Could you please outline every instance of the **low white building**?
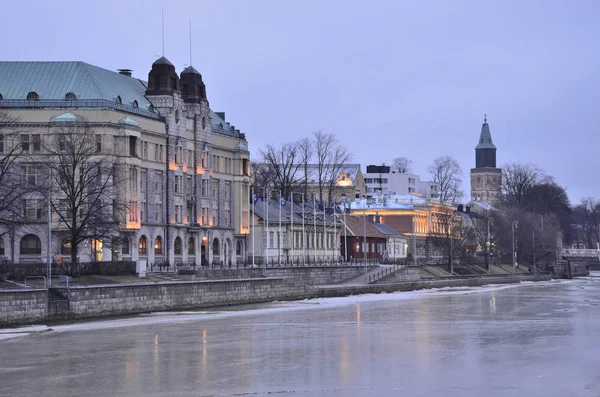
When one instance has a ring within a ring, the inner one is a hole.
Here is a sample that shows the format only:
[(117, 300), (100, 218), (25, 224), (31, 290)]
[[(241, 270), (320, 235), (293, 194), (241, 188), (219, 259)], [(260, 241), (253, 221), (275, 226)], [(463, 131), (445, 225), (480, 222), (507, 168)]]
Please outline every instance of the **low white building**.
[(393, 172), (390, 166), (383, 165), (379, 166), (373, 165), (369, 165), (364, 175), (367, 197), (372, 197), (380, 195), (396, 195), (417, 194), (426, 198), (433, 199), (439, 198), (439, 184), (431, 181), (421, 181), (420, 177), (415, 174)]

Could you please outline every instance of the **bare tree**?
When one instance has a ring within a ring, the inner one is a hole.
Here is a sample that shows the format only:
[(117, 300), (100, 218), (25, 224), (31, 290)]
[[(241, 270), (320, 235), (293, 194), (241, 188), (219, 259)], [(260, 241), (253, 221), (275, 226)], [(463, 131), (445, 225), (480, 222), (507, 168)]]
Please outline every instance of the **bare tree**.
[(503, 166), (502, 171), (502, 189), (505, 202), (512, 204), (522, 204), (527, 190), (535, 185), (543, 183), (552, 183), (552, 178), (544, 173), (537, 165), (531, 163), (525, 164), (511, 163)]
[(313, 156), (313, 143), (309, 138), (304, 138), (297, 142), (299, 147), (300, 153), (300, 160), (302, 163), (302, 188), (304, 195), (305, 200), (309, 199), (308, 198), (308, 190), (309, 168), (309, 164)]
[(91, 126), (85, 122), (78, 122), (62, 128), (52, 135), (45, 149), (47, 156), (46, 169), (48, 174), (49, 190), (52, 194), (51, 205), (54, 214), (58, 216), (59, 224), (67, 230), (71, 246), (71, 263), (78, 263), (78, 245), (86, 240), (101, 241), (108, 245), (112, 239), (118, 235), (118, 230), (123, 226), (127, 209), (129, 213), (128, 220), (137, 222), (137, 201), (133, 201), (129, 208), (116, 198), (127, 177), (132, 191), (137, 191), (139, 181), (134, 167), (129, 169), (129, 175), (122, 171), (118, 171), (118, 156), (102, 147), (100, 135), (96, 134)]
[(412, 167), (413, 161), (409, 159), (406, 157), (398, 157), (393, 159), (392, 168), (395, 171), (399, 173), (411, 173), (412, 171)]
[[(319, 199), (326, 205), (331, 205), (333, 201), (338, 180), (342, 171), (348, 164), (351, 160), (352, 156), (345, 147), (341, 145), (333, 134), (326, 134), (320, 131), (314, 134), (314, 148), (316, 164), (316, 169)], [(328, 194), (325, 198), (325, 190)]]
[[(35, 186), (26, 183), (22, 183), (21, 167), (19, 165), (21, 160), (25, 155), (19, 133), (18, 125), (18, 118), (11, 116), (7, 111), (0, 111), (0, 236), (7, 234), (14, 236), (15, 228), (20, 224), (24, 217), (22, 209), (23, 198), (32, 191), (35, 190)], [(14, 259), (14, 250), (11, 250)]]
[(449, 156), (442, 156), (435, 159), (428, 169), (432, 176), (434, 182), (439, 183), (440, 201), (445, 202), (455, 202), (465, 195), (461, 192), (462, 174), (462, 170), (457, 160)]
[(581, 236), (586, 248), (591, 249), (596, 248), (594, 241), (600, 241), (599, 236), (600, 230), (600, 202), (588, 197), (581, 200), (581, 203), (573, 208), (573, 223), (576, 229), (575, 232), (575, 238), (578, 245)]
[(472, 230), (462, 216), (455, 213), (450, 213), (437, 216), (436, 227), (427, 235), (425, 244), (428, 251), (436, 253), (446, 258), (452, 271), (456, 259), (465, 257), (466, 251), (466, 247), (472, 239)]
[(271, 145), (267, 145), (266, 150), (260, 150), (262, 162), (269, 170), (267, 174), (271, 186), (280, 191), (284, 198), (290, 198), (291, 193), (302, 185), (302, 170), (305, 160), (299, 143), (285, 143), (277, 148)]

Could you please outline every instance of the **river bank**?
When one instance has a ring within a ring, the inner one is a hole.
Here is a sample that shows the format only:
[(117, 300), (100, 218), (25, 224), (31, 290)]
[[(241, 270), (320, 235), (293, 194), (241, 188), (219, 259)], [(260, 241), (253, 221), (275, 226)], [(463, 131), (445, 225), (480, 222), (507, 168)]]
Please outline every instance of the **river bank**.
[(326, 267), (277, 269), (269, 272), (268, 277), (258, 277), (259, 271), (251, 271), (230, 279), (227, 272), (220, 272), (220, 279), (207, 279), (183, 281), (168, 281), (140, 282), (120, 284), (63, 286), (48, 289), (39, 288), (0, 290), (0, 327), (129, 315), (163, 311), (200, 309), (214, 307), (292, 300), (346, 296), (416, 290), (430, 288), (481, 286), (491, 284), (519, 283), (523, 281), (545, 281), (551, 279), (551, 275), (545, 274), (538, 275), (520, 274), (435, 277), (421, 278), (422, 268), (410, 267), (389, 271), (382, 276), (375, 265), (368, 271), (381, 277), (369, 276), (369, 281), (356, 282), (364, 277), (364, 268), (351, 266), (334, 268)]

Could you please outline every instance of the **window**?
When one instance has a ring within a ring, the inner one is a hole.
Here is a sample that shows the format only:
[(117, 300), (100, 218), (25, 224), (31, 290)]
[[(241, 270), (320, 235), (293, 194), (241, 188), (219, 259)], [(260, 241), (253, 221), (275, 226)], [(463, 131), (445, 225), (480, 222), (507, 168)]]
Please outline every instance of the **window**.
[(273, 248), (274, 246), (274, 232), (269, 232), (269, 242), (268, 246), (269, 248)]
[(96, 152), (98, 153), (102, 151), (102, 136), (98, 134), (97, 133), (95, 137), (96, 139)]
[(39, 200), (26, 199), (22, 201), (22, 213), (26, 220), (38, 220), (42, 219), (42, 208)]
[(133, 201), (129, 201), (129, 221), (132, 222), (137, 222), (138, 220), (138, 214), (139, 206), (138, 208), (138, 203), (139, 202), (131, 200)]
[(154, 161), (158, 161), (158, 150), (159, 146), (158, 144), (154, 144)]
[(116, 103), (118, 104), (122, 104), (122, 100), (120, 96), (117, 96), (116, 99)]
[(212, 187), (212, 197), (213, 199), (217, 199), (218, 197), (218, 193), (219, 181), (217, 180), (213, 180)]
[(182, 192), (182, 176), (178, 175), (175, 175), (174, 188), (175, 193), (177, 194), (181, 194)]
[(75, 94), (72, 92), (68, 92), (65, 96), (65, 100), (67, 100), (72, 101), (77, 99), (76, 94)]
[(177, 255), (182, 255), (182, 241), (180, 237), (176, 237), (174, 243), (174, 254)]
[(155, 192), (160, 192), (162, 189), (162, 173), (158, 172), (154, 174), (155, 188)]
[(21, 135), (21, 147), (23, 152), (29, 152), (29, 135)]
[(37, 185), (37, 182), (39, 171), (38, 167), (30, 165), (25, 165), (27, 166), (22, 166), (22, 177), (25, 182), (31, 185)]
[(176, 147), (175, 152), (175, 163), (179, 165), (182, 164), (182, 148), (180, 147)]
[(158, 161), (161, 162), (163, 161), (163, 145), (159, 145), (159, 156)]
[(224, 201), (228, 201), (230, 198), (230, 186), (231, 186), (230, 182), (225, 182), (224, 190), (223, 195), (223, 199)]
[(162, 255), (162, 239), (159, 235), (155, 240), (154, 247), (155, 255)]
[(204, 197), (208, 197), (208, 183), (209, 181), (205, 179), (203, 179), (202, 182), (202, 196)]
[(37, 255), (41, 254), (41, 241), (36, 235), (32, 234), (27, 234), (21, 239), (20, 244), (20, 255)]
[(128, 238), (126, 237), (124, 237), (121, 245), (122, 246), (122, 250), (121, 251), (123, 255), (130, 255), (130, 242)]
[(182, 206), (180, 205), (175, 205), (175, 223), (177, 224), (182, 223)]
[(138, 187), (138, 170), (134, 167), (130, 167), (129, 172), (129, 185), (130, 191), (137, 191)]
[(195, 255), (195, 239), (192, 237), (190, 237), (188, 241), (188, 255)]
[(156, 204), (154, 205), (155, 211), (155, 222), (162, 222), (162, 204)]
[(242, 255), (242, 246), (241, 241), (238, 240), (236, 243), (236, 255), (238, 256)]
[(186, 188), (187, 194), (192, 195), (193, 193), (192, 178), (191, 176), (187, 176), (186, 181)]
[(215, 238), (213, 242), (213, 255), (215, 256), (219, 256), (219, 240)]
[(139, 244), (138, 249), (139, 255), (147, 255), (147, 240), (145, 236), (142, 236), (139, 241)]
[(40, 99), (38, 94), (35, 92), (29, 92), (27, 95), (27, 100), (34, 101), (36, 101)]
[(132, 104), (133, 108), (137, 108), (139, 107), (138, 104), (137, 100), (134, 100)]
[(188, 168), (193, 168), (194, 163), (193, 152), (192, 150), (188, 150), (187, 153), (187, 162)]
[[(4, 247), (4, 242), (2, 238), (0, 236), (0, 255), (4, 255), (5, 254)], [(1, 100), (1, 96), (0, 98)]]
[(32, 134), (31, 139), (32, 137), (33, 151), (34, 152), (40, 152), (41, 148), (41, 144), (40, 135), (38, 134)]
[(60, 251), (62, 255), (71, 255), (72, 251), (72, 247), (71, 240), (67, 238), (66, 238), (62, 240), (61, 245), (61, 251)]
[(145, 160), (149, 159), (148, 158), (148, 142), (143, 142), (143, 149), (142, 158)]
[(140, 171), (140, 191), (143, 193), (147, 192), (146, 191), (146, 187), (147, 173), (145, 169), (141, 170)]
[(204, 116), (202, 119), (202, 129), (205, 130), (206, 128), (206, 119)]

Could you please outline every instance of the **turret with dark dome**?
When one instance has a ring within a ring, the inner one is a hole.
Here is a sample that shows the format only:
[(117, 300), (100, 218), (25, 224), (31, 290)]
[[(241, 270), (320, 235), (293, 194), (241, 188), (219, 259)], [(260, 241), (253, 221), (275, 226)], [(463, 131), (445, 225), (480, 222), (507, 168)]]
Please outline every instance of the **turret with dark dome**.
[(186, 103), (199, 103), (207, 100), (206, 93), (206, 88), (201, 75), (194, 67), (188, 66), (181, 74), (181, 79), (180, 77), (182, 97)]
[(163, 56), (154, 62), (148, 76), (148, 87), (146, 91), (146, 95), (171, 95), (175, 91), (179, 91), (179, 78), (172, 63)]

